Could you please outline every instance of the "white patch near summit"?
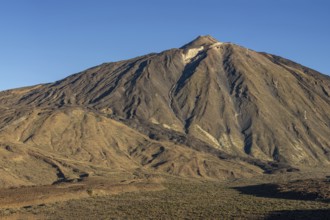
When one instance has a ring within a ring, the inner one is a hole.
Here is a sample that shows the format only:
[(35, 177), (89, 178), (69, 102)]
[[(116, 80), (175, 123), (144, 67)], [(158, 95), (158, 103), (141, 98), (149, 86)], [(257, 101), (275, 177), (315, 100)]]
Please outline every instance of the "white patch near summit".
[(219, 46), (223, 44), (222, 42), (218, 42), (213, 44), (208, 48), (214, 48)]
[(189, 63), (190, 62), (192, 58), (196, 57), (197, 54), (205, 48), (202, 46), (198, 48), (190, 49), (184, 54), (183, 53), (183, 58), (185, 63)]

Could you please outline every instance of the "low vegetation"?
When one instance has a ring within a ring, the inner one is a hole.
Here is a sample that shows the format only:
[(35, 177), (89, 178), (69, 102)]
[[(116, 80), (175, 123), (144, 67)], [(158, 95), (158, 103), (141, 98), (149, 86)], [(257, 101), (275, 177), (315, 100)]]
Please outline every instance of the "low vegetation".
[[(17, 209), (4, 209), (0, 212), (2, 217), (30, 217), (30, 219), (297, 219), (326, 219), (330, 212), (330, 203), (326, 200), (300, 196), (287, 198), (283, 192), (279, 194), (284, 196), (276, 196), (271, 194), (276, 193), (276, 189), (271, 189), (268, 194), (262, 194), (265, 184), (259, 184), (257, 180), (254, 182), (258, 185), (247, 186), (248, 181), (217, 182), (207, 181), (195, 181), (171, 178), (165, 183), (166, 189), (159, 191), (140, 191), (124, 193), (116, 195), (98, 196), (92, 196), (77, 200), (72, 200), (50, 204), (41, 204), (34, 206), (28, 206)], [(258, 194), (258, 186), (260, 189)]]

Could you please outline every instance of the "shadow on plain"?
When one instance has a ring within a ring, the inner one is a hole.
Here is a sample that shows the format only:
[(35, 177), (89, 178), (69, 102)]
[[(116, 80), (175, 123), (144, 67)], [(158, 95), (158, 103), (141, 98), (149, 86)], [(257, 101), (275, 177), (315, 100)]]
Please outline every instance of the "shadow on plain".
[[(294, 200), (308, 200), (313, 201), (318, 200), (321, 202), (329, 203), (330, 201), (329, 199), (325, 199), (321, 200), (316, 193), (309, 193), (305, 192), (305, 193), (290, 191), (283, 192), (278, 189), (278, 185), (274, 184), (259, 184), (261, 185), (256, 185), (240, 187), (234, 187), (234, 189), (244, 194), (253, 195), (258, 197), (271, 198), (285, 199)], [(298, 220), (296, 219), (303, 220), (321, 220), (330, 219), (330, 209), (318, 209), (314, 210), (284, 210), (271, 212), (265, 219), (270, 220)]]
[(318, 210), (286, 210), (273, 212), (264, 219), (269, 220), (315, 220), (325, 220), (330, 219), (330, 211), (329, 209), (325, 210), (320, 209)]
[[(314, 201), (318, 199), (319, 199), (317, 194), (315, 193), (306, 193), (308, 192), (303, 193), (294, 191), (289, 191), (283, 192), (278, 189), (278, 185), (274, 184), (259, 184), (261, 185), (256, 185), (240, 187), (234, 187), (233, 189), (237, 190), (242, 193), (244, 194), (253, 195), (258, 197), (273, 198), (285, 199), (296, 200), (309, 200)], [(321, 200), (319, 201), (325, 202), (329, 202), (329, 200)]]

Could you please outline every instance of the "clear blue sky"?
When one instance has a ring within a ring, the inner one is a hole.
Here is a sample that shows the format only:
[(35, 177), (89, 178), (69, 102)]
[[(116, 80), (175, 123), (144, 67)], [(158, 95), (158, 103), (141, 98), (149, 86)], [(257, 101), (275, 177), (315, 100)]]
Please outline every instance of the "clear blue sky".
[(0, 90), (42, 83), (55, 81), (101, 63), (126, 59), (152, 52), (156, 52), (175, 47), (179, 47), (198, 36), (209, 34), (221, 41), (235, 43), (255, 50), (268, 52), (288, 58), (326, 74), (330, 74), (330, 0), (324, 0), (183, 0), (53, 0), (0, 0)]

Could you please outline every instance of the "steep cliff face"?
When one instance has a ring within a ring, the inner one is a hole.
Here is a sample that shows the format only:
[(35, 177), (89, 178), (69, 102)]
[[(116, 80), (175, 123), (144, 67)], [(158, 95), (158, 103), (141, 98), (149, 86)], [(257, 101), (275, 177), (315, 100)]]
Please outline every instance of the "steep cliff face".
[[(254, 174), (269, 169), (269, 164), (285, 164), (298, 167), (309, 166), (327, 166), (330, 161), (330, 81), (329, 77), (283, 58), (264, 53), (260, 53), (229, 43), (222, 43), (209, 36), (201, 36), (180, 48), (168, 50), (157, 54), (151, 54), (124, 61), (102, 64), (54, 83), (0, 92), (0, 141), (5, 145), (11, 143), (20, 147), (29, 146), (45, 151), (103, 166), (120, 170), (125, 166), (133, 169), (141, 167), (180, 175), (214, 177)], [(246, 167), (245, 173), (237, 171)], [(113, 128), (116, 132), (110, 133)]]

